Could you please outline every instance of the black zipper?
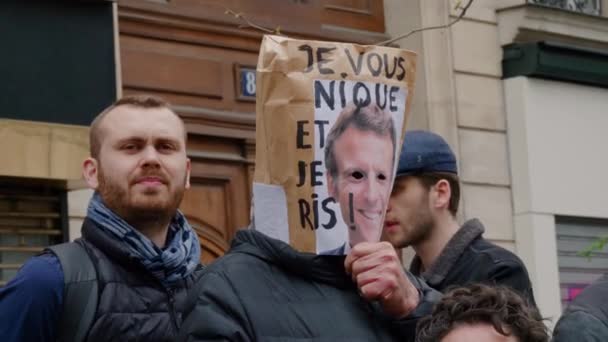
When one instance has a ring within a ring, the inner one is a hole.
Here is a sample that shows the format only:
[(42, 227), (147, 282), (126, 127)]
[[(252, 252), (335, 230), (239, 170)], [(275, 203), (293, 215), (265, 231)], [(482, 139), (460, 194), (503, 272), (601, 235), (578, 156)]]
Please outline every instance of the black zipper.
[(169, 304), (169, 313), (171, 317), (171, 320), (175, 329), (176, 334), (177, 333), (179, 329), (175, 310), (175, 304), (174, 306), (175, 301), (174, 294), (172, 290), (173, 289), (167, 288), (166, 291), (168, 296)]

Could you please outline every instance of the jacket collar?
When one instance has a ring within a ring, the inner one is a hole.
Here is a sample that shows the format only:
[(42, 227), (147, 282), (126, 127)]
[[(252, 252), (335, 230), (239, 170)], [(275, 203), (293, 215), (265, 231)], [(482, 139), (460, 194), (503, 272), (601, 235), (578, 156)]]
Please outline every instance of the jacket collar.
[(428, 269), (421, 273), (422, 265), (420, 258), (416, 255), (412, 261), (410, 269), (413, 274), (421, 276), (431, 287), (439, 285), (445, 278), (450, 270), (469, 245), (483, 234), (484, 228), (481, 222), (477, 219), (471, 219), (464, 223), (464, 224), (449, 241), (433, 264)]
[(286, 272), (294, 274), (312, 281), (327, 283), (336, 287), (343, 288), (347, 288), (354, 287), (352, 280), (345, 272), (344, 263), (345, 255), (321, 255), (299, 252), (284, 242), (267, 236), (250, 228), (250, 229), (238, 231), (232, 243), (230, 253), (244, 253), (264, 260), (269, 263), (273, 264), (282, 269)]
[(127, 248), (108, 237), (107, 234), (103, 233), (96, 223), (92, 220), (88, 218), (85, 218), (81, 229), (82, 238), (92, 244), (110, 258), (113, 262), (129, 267), (134, 267), (140, 269), (144, 269), (142, 264), (136, 259), (131, 256)]

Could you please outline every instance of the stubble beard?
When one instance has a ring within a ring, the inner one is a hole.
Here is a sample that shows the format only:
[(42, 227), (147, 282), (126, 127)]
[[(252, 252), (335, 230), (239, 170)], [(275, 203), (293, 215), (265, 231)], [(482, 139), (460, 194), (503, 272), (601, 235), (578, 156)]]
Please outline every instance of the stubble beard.
[(185, 178), (184, 185), (172, 189), (168, 184), (169, 194), (163, 198), (159, 198), (160, 194), (153, 195), (143, 194), (132, 194), (130, 183), (127, 189), (122, 188), (119, 184), (108, 177), (100, 166), (98, 173), (99, 181), (98, 191), (105, 205), (119, 216), (130, 224), (135, 227), (144, 227), (151, 224), (165, 223), (168, 224), (174, 216), (183, 198), (185, 187)]
[(405, 248), (411, 246), (415, 247), (419, 245), (423, 242), (427, 240), (431, 237), (433, 230), (435, 226), (435, 220), (427, 210), (421, 212), (416, 216), (411, 225), (411, 231), (408, 232), (404, 232), (404, 235), (401, 240), (398, 244), (397, 248)]

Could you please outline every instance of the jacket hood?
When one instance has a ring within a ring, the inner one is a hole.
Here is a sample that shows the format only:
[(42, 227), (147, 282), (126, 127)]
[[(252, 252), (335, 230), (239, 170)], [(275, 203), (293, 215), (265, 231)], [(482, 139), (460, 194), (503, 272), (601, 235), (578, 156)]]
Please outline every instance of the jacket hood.
[(567, 312), (578, 311), (584, 311), (589, 313), (604, 322), (608, 322), (608, 301), (605, 300), (608, 298), (608, 273), (605, 274), (599, 279), (583, 290), (574, 300), (566, 310)]
[(298, 275), (309, 280), (327, 283), (340, 288), (355, 287), (350, 276), (345, 272), (344, 261), (346, 256), (340, 255), (320, 255), (309, 253), (299, 252), (286, 243), (282, 241), (269, 237), (258, 231), (249, 229), (238, 231), (232, 243), (231, 253), (242, 253), (251, 255), (282, 268), (287, 272)]

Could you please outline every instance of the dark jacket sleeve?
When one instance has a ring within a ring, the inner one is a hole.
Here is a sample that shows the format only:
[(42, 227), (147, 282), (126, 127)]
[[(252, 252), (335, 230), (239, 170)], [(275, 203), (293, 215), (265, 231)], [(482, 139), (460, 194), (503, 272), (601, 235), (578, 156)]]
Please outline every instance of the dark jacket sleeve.
[(496, 284), (506, 286), (511, 288), (524, 297), (532, 305), (536, 306), (531, 283), (527, 272), (522, 262), (517, 260), (500, 260), (502, 261), (495, 262), (493, 266), (489, 268), (488, 279), (492, 281)]
[(62, 310), (63, 290), (63, 273), (58, 259), (54, 256), (47, 254), (35, 257), (27, 261), (12, 280), (5, 286), (0, 289), (0, 329), (0, 341), (6, 342), (31, 341), (51, 342), (56, 340), (57, 328), (57, 320), (60, 316)]
[(603, 322), (589, 313), (582, 311), (573, 311), (565, 314), (558, 322), (553, 333), (553, 342), (568, 342), (572, 341), (583, 342), (603, 342), (608, 341), (608, 322)]
[(435, 304), (441, 299), (442, 295), (440, 292), (428, 286), (424, 280), (411, 274), (408, 270), (404, 271), (412, 283), (418, 290), (420, 300), (418, 305), (415, 310), (406, 317), (399, 320), (393, 320), (392, 325), (392, 329), (394, 334), (399, 337), (401, 341), (407, 342), (411, 341), (411, 342), (415, 341), (416, 333), (416, 327), (419, 320), (425, 316), (430, 315)]
[(217, 341), (246, 342), (255, 340), (250, 334), (250, 326), (249, 321), (238, 296), (231, 284), (221, 273), (207, 272), (199, 280), (198, 295), (195, 307), (187, 316), (180, 330), (178, 341)]

